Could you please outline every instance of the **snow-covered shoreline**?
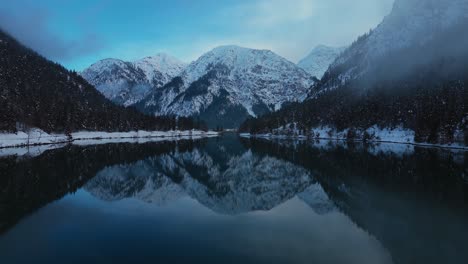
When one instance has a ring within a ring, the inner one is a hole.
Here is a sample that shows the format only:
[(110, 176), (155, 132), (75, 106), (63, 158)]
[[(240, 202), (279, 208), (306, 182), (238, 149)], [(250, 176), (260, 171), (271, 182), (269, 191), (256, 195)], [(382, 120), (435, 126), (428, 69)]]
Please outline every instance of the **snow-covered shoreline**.
[(96, 132), (86, 131), (74, 132), (68, 135), (62, 134), (49, 134), (39, 129), (32, 129), (28, 132), (6, 133), (0, 133), (0, 148), (8, 148), (45, 145), (56, 144), (60, 144), (81, 141), (87, 145), (90, 141), (96, 142), (102, 140), (134, 139), (168, 138), (180, 138), (182, 137), (187, 138), (198, 137), (196, 138), (218, 136), (219, 132), (208, 131), (208, 132), (196, 130), (180, 131), (141, 131), (119, 132)]
[(442, 144), (434, 144), (422, 142), (415, 142), (415, 135), (414, 131), (400, 127), (394, 128), (393, 129), (385, 128), (381, 129), (375, 126), (364, 131), (354, 130), (355, 136), (351, 140), (348, 136), (349, 128), (342, 131), (338, 131), (332, 128), (324, 126), (322, 127), (312, 129), (308, 136), (293, 131), (293, 133), (282, 133), (283, 131), (278, 131), (274, 134), (269, 133), (267, 134), (260, 134), (240, 133), (239, 136), (246, 138), (280, 139), (313, 140), (323, 140), (346, 141), (380, 143), (402, 144), (415, 146), (453, 149), (462, 150), (468, 150), (468, 146), (463, 145), (462, 143)]

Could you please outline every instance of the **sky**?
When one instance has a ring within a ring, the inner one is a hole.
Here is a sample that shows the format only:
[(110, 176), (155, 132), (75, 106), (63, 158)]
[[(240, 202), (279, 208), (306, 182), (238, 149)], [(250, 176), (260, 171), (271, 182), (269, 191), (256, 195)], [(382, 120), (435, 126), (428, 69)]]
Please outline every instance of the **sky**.
[(3, 2), (0, 6), (0, 27), (25, 44), (51, 60), (58, 62), (70, 69), (80, 71), (98, 60), (108, 58), (117, 58), (130, 61), (164, 52), (187, 62), (195, 60), (204, 53), (220, 45), (235, 45), (259, 49), (269, 49), (295, 63), (303, 58), (316, 46), (320, 44), (339, 47), (349, 45), (359, 36), (377, 26), (391, 10), (394, 0), (149, 0), (16, 0)]

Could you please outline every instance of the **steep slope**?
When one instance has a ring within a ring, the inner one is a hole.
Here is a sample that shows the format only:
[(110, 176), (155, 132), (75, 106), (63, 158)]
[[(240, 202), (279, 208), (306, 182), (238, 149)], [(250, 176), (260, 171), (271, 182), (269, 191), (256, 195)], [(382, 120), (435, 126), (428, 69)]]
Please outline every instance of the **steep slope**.
[(132, 62), (127, 62), (116, 59), (107, 59), (99, 61), (83, 71), (81, 74), (87, 81), (93, 85), (107, 98), (120, 105), (128, 106), (137, 103), (150, 93), (154, 89), (158, 89), (167, 83), (184, 69), (186, 65), (182, 62), (166, 54), (161, 54), (152, 57), (148, 57)]
[(181, 116), (198, 116), (212, 126), (236, 127), (249, 116), (260, 116), (271, 111), (280, 109), (287, 102), (301, 101), (305, 99), (309, 88), (313, 83), (313, 78), (307, 73), (294, 64), (268, 50), (258, 50), (243, 48), (235, 46), (221, 46), (205, 54), (196, 61), (190, 64), (178, 77), (161, 89), (153, 92), (136, 106), (142, 111), (158, 115), (163, 114), (173, 114)]
[(325, 45), (319, 45), (313, 49), (309, 55), (300, 61), (299, 60), (298, 66), (317, 78), (321, 79), (329, 67), (334, 61), (334, 60), (346, 49), (342, 47), (340, 48), (324, 46)]
[(0, 131), (16, 131), (19, 123), (23, 126), (37, 127), (49, 132), (69, 132), (79, 130), (127, 131), (137, 129), (170, 129), (170, 119), (149, 117), (130, 109), (117, 106), (109, 101), (77, 74), (69, 71), (57, 64), (49, 61), (19, 43), (0, 29)]
[[(430, 63), (429, 59), (439, 56), (445, 51), (447, 55), (452, 56), (458, 54), (448, 54), (450, 50), (451, 40), (447, 38), (445, 43), (437, 43), (442, 45), (436, 46), (435, 39), (445, 32), (451, 30), (455, 27), (465, 23), (468, 18), (468, 0), (396, 0), (390, 14), (373, 30), (359, 38), (353, 45), (340, 55), (332, 65), (324, 78), (321, 89), (332, 89), (342, 84), (370, 74), (376, 64), (388, 65), (391, 79), (398, 78), (422, 64)], [(432, 50), (417, 50), (425, 46), (433, 46)], [(404, 51), (409, 50), (419, 52), (419, 56)], [(398, 58), (401, 63), (397, 68), (395, 63)], [(388, 63), (389, 58), (393, 64)], [(459, 38), (463, 36), (454, 35)]]
[(468, 142), (468, 63), (468, 1), (464, 0), (397, 0), (392, 11), (376, 29), (361, 37), (340, 55), (325, 74), (323, 78), (312, 87), (309, 98), (302, 104), (295, 104), (284, 110), (259, 120), (251, 120), (243, 125), (244, 131), (271, 132), (271, 127), (280, 127), (296, 122), (297, 127), (308, 133), (315, 127), (330, 126), (340, 131), (345, 131), (348, 138), (372, 139), (374, 135), (359, 133), (376, 125), (380, 127), (391, 128), (403, 127), (414, 131), (414, 141), (448, 144)]

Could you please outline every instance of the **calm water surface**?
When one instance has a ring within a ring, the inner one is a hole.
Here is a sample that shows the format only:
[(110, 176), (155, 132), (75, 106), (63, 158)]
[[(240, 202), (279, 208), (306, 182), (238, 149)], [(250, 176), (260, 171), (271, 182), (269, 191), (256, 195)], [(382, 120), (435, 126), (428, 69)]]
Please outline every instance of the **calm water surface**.
[(204, 140), (136, 144), (125, 143), (88, 146), (68, 146), (34, 155), (0, 157), (0, 263), (358, 263), (468, 263), (468, 155), (464, 152), (396, 145), (365, 146), (331, 142), (276, 142), (242, 139), (233, 134)]

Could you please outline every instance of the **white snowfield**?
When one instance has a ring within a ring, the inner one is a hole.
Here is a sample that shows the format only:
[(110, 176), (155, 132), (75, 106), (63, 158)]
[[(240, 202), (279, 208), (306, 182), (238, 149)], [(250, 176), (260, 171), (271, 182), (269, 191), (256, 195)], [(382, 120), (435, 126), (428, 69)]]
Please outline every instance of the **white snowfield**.
[(30, 130), (28, 133), (22, 131), (15, 133), (0, 133), (0, 148), (15, 147), (42, 145), (52, 144), (67, 143), (75, 141), (101, 140), (108, 139), (134, 139), (141, 138), (139, 139), (158, 138), (179, 138), (183, 137), (185, 138), (218, 136), (219, 132), (208, 131), (208, 132), (196, 130), (180, 131), (142, 131), (120, 132), (96, 132), (84, 131), (71, 133), (70, 135), (60, 134), (49, 134), (40, 129), (35, 128)]

